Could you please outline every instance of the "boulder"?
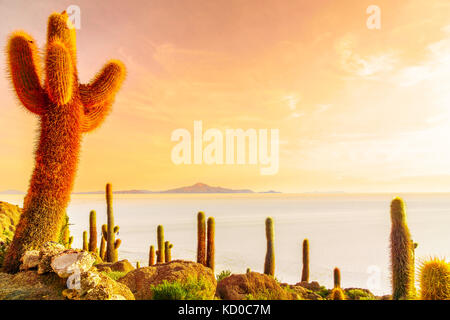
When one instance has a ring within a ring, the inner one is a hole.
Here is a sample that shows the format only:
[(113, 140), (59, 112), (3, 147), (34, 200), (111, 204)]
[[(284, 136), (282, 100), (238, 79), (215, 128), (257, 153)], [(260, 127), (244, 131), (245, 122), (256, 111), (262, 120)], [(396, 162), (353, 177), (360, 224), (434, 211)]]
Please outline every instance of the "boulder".
[(21, 257), (21, 263), (20, 270), (26, 270), (30, 269), (37, 268), (40, 260), (40, 251), (38, 250), (32, 250), (24, 252), (26, 253)]
[(10, 233), (12, 235), (15, 231), (15, 227), (19, 220), (22, 210), (19, 206), (10, 204), (9, 203), (0, 201), (0, 239), (4, 239), (6, 233)]
[(127, 273), (135, 269), (131, 263), (127, 260), (126, 259), (124, 260), (118, 261), (114, 263), (103, 263), (95, 265), (95, 266), (99, 271), (106, 272), (116, 271), (117, 272), (125, 272)]
[(307, 289), (315, 292), (320, 290), (321, 288), (320, 284), (316, 281), (309, 282), (303, 281), (298, 283), (294, 286), (299, 286), (303, 287)]
[(274, 278), (264, 274), (253, 272), (249, 272), (245, 274), (233, 274), (230, 276), (225, 278), (218, 283), (216, 293), (217, 297), (224, 300), (242, 300), (246, 299), (267, 300), (297, 300), (302, 298), (295, 292), (282, 287)]
[(135, 300), (134, 295), (127, 286), (118, 282), (103, 274), (96, 271), (88, 271), (81, 274), (81, 282), (80, 280), (81, 287), (80, 292), (83, 300)]
[(46, 242), (40, 249), (40, 254), (38, 268), (38, 274), (41, 274), (52, 271), (51, 264), (52, 257), (56, 255), (61, 252), (65, 251), (66, 249), (63, 245), (52, 241), (48, 242)]
[(29, 270), (14, 274), (0, 273), (0, 300), (60, 300), (64, 299), (62, 292), (66, 287), (65, 280), (60, 278), (55, 273), (49, 273), (40, 275), (34, 270)]
[(96, 260), (95, 256), (90, 253), (86, 251), (76, 250), (72, 249), (68, 249), (59, 253), (55, 255), (51, 258), (51, 268), (59, 277), (63, 278), (67, 278), (75, 272), (82, 273), (88, 271), (92, 266)]
[(159, 264), (152, 266), (139, 268), (129, 272), (126, 276), (122, 277), (119, 282), (126, 285), (134, 295), (137, 300), (149, 300), (153, 298), (152, 286), (160, 285), (165, 280), (169, 282), (173, 282), (178, 281), (182, 282), (191, 277), (198, 279), (201, 278), (209, 284), (202, 295), (211, 299), (214, 297), (216, 282), (214, 274), (211, 269), (206, 267), (201, 264), (189, 261), (178, 260), (174, 260), (167, 263)]

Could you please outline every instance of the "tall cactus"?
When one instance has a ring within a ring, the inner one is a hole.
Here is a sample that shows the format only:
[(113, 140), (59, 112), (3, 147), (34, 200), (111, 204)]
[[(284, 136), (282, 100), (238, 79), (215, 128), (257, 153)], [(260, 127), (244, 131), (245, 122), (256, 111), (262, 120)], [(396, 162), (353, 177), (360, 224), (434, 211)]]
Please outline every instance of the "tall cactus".
[[(3, 265), (4, 271), (13, 273), (19, 271), (20, 260), (25, 251), (39, 248), (48, 241), (58, 241), (59, 233), (64, 222), (65, 210), (68, 204), (73, 187), (77, 166), (82, 134), (93, 130), (101, 124), (109, 112), (115, 96), (125, 76), (125, 66), (116, 60), (109, 61), (88, 85), (78, 83), (76, 52), (76, 41), (75, 30), (69, 22), (65, 11), (60, 14), (56, 13), (51, 14), (48, 20), (47, 41), (45, 48), (45, 72), (41, 71), (40, 55), (35, 40), (24, 31), (16, 31), (9, 38), (7, 48), (9, 75), (18, 98), (27, 110), (39, 116), (40, 132), (39, 142), (36, 149), (34, 170), (24, 202), (24, 208), (11, 245)], [(45, 74), (45, 80), (40, 79)]]
[(341, 276), (340, 269), (336, 267), (333, 272), (334, 288), (340, 288), (341, 286)]
[(205, 216), (204, 212), (198, 212), (197, 217), (197, 263), (199, 263), (203, 265), (206, 265), (206, 225)]
[(89, 241), (89, 251), (92, 252), (97, 252), (97, 234), (96, 217), (96, 213), (93, 209), (91, 212), (90, 210), (90, 218)]
[(101, 243), (99, 252), (100, 258), (104, 261), (106, 261), (106, 249), (107, 231), (107, 225), (105, 224), (102, 225), (102, 230)]
[(394, 300), (407, 299), (411, 298), (415, 294), (414, 281), (414, 264), (413, 259), (414, 251), (414, 247), (406, 219), (405, 205), (402, 199), (396, 196), (391, 203), (391, 232), (390, 236), (392, 285), (392, 297)]
[(266, 230), (267, 248), (264, 267), (264, 273), (271, 276), (274, 276), (275, 272), (275, 262), (274, 241), (274, 231), (273, 220), (270, 216), (266, 220), (265, 224)]
[(302, 274), (301, 281), (304, 282), (309, 282), (309, 243), (308, 239), (304, 239), (303, 241), (302, 252), (302, 260), (303, 264), (302, 269)]
[(84, 251), (88, 251), (88, 240), (87, 231), (83, 231), (83, 244), (82, 248)]
[(158, 225), (157, 230), (157, 241), (158, 245), (157, 256), (157, 263), (164, 263), (165, 261), (165, 254), (164, 235), (164, 229), (162, 225)]
[(155, 246), (151, 245), (149, 251), (149, 266), (153, 266), (155, 263), (155, 252), (154, 247)]
[(172, 259), (171, 254), (171, 250), (173, 247), (173, 243), (172, 245), (169, 241), (165, 241), (165, 261), (166, 263), (171, 261)]
[(214, 271), (215, 265), (215, 221), (213, 217), (209, 217), (207, 220), (207, 251), (206, 266), (210, 268)]
[(121, 241), (119, 241), (119, 245), (117, 245), (117, 241), (115, 239), (115, 234), (119, 232), (119, 227), (114, 225), (114, 219), (112, 203), (113, 194), (112, 191), (112, 187), (109, 182), (106, 186), (106, 191), (107, 213), (107, 235), (106, 242), (107, 240), (106, 247), (106, 260), (109, 262), (116, 262), (118, 258), (117, 250), (120, 245)]

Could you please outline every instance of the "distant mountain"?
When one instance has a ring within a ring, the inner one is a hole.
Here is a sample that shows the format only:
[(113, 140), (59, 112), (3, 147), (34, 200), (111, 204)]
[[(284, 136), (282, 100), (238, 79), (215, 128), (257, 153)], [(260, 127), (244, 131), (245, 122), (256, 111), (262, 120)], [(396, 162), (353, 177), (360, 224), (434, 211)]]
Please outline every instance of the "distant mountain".
[[(187, 193), (248, 193), (256, 193), (249, 189), (231, 189), (215, 186), (217, 187), (212, 186), (202, 183), (196, 183), (196, 184), (189, 186), (172, 189), (161, 191), (139, 190), (125, 190), (113, 191), (114, 194), (162, 194), (169, 194), (180, 193), (178, 194)], [(94, 191), (90, 192), (77, 192), (73, 194), (104, 194), (104, 191)], [(271, 191), (259, 192), (262, 193), (281, 193), (276, 191), (270, 190)]]
[(207, 185), (203, 183), (197, 183), (191, 186), (184, 187), (163, 191), (160, 193), (255, 193), (251, 190), (247, 189), (230, 189), (219, 187), (215, 187)]
[(9, 189), (8, 190), (0, 191), (0, 194), (12, 195), (17, 194), (24, 194), (24, 192), (19, 190)]

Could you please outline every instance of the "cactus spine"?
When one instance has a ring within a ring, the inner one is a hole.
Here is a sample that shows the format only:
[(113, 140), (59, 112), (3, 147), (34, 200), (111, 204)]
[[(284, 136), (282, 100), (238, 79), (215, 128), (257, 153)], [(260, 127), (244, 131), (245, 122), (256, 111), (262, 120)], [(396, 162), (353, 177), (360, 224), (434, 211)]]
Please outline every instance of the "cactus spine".
[(420, 296), (421, 300), (450, 300), (450, 264), (443, 260), (436, 258), (431, 259), (431, 260), (424, 262), (421, 266), (419, 271), (420, 275)]
[(275, 272), (275, 262), (274, 241), (274, 232), (273, 219), (269, 217), (266, 220), (265, 225), (266, 229), (267, 249), (264, 267), (264, 273), (271, 276), (274, 276)]
[(106, 248), (107, 230), (107, 226), (108, 225), (104, 224), (102, 226), (102, 232), (100, 249), (99, 253), (100, 257), (104, 262), (106, 258)]
[(413, 254), (414, 248), (409, 229), (407, 225), (405, 208), (405, 204), (401, 198), (397, 197), (392, 200), (391, 205), (391, 227), (390, 242), (391, 256), (392, 290), (393, 290), (392, 297), (394, 300), (407, 299), (414, 295), (414, 271)]
[(341, 286), (341, 276), (340, 269), (336, 267), (333, 272), (334, 288), (340, 288)]
[(171, 250), (173, 247), (173, 243), (172, 245), (169, 241), (165, 241), (165, 261), (166, 263), (171, 261), (172, 259), (171, 254)]
[(155, 263), (155, 252), (154, 247), (155, 246), (151, 245), (149, 251), (149, 266), (153, 266)]
[(209, 217), (207, 220), (207, 251), (206, 266), (210, 268), (214, 271), (215, 265), (215, 221), (213, 217)]
[(88, 240), (87, 231), (83, 231), (83, 249), (84, 251), (88, 251)]
[[(97, 75), (91, 83), (84, 85), (78, 83), (76, 60), (76, 48), (75, 29), (69, 24), (67, 12), (51, 14), (48, 20), (47, 41), (45, 52), (45, 72), (41, 71), (39, 51), (35, 40), (23, 31), (14, 32), (9, 38), (7, 48), (9, 74), (17, 96), (26, 109), (40, 117), (40, 137), (35, 153), (35, 163), (27, 194), (24, 201), (24, 207), (14, 237), (3, 264), (4, 271), (12, 273), (19, 271), (20, 259), (27, 250), (39, 249), (45, 242), (52, 241), (58, 242), (61, 229), (64, 222), (65, 211), (69, 201), (74, 182), (77, 166), (82, 134), (91, 131), (100, 125), (107, 115), (125, 76), (125, 67), (120, 61), (110, 61)], [(45, 75), (45, 80), (40, 79)]]
[(304, 239), (303, 242), (302, 259), (303, 264), (301, 281), (304, 282), (309, 282), (309, 243), (308, 239)]
[(204, 212), (198, 212), (197, 219), (197, 236), (198, 240), (197, 247), (197, 263), (199, 263), (203, 265), (206, 265), (206, 227), (205, 216)]
[(164, 229), (162, 225), (158, 225), (157, 230), (157, 237), (158, 249), (156, 255), (157, 253), (157, 263), (164, 263), (165, 261), (165, 256), (164, 237)]
[(90, 218), (89, 241), (89, 251), (92, 252), (97, 252), (97, 234), (96, 217), (96, 213), (93, 209), (90, 213)]

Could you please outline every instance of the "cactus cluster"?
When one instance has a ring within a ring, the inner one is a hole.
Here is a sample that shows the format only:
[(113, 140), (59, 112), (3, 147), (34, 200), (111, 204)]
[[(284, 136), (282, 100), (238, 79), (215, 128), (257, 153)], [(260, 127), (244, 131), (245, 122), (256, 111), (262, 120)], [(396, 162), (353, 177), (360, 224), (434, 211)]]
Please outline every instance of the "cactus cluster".
[(414, 242), (412, 241), (409, 229), (407, 225), (406, 216), (405, 205), (402, 199), (396, 196), (391, 203), (391, 231), (390, 238), (391, 260), (392, 296), (393, 300), (407, 299), (411, 298), (415, 295), (414, 278)]
[(264, 268), (264, 273), (271, 276), (274, 276), (275, 272), (275, 260), (274, 239), (274, 232), (273, 219), (270, 217), (268, 217), (265, 222), (266, 233), (267, 247)]
[(197, 262), (214, 270), (215, 266), (215, 221), (213, 217), (209, 217), (206, 222), (206, 220), (204, 212), (198, 212), (197, 217)]
[(7, 49), (9, 75), (18, 98), (26, 109), (40, 118), (40, 135), (35, 154), (35, 164), (28, 191), (24, 201), (24, 207), (14, 237), (3, 264), (4, 271), (13, 273), (19, 271), (20, 260), (25, 251), (39, 248), (48, 241), (58, 242), (76, 174), (82, 134), (93, 130), (101, 124), (109, 112), (115, 96), (120, 87), (125, 75), (125, 66), (117, 60), (109, 61), (90, 83), (85, 85), (78, 83), (75, 28), (72, 27), (65, 11), (60, 14), (56, 13), (51, 14), (48, 20), (47, 39), (44, 57), (45, 67), (41, 71), (41, 57), (35, 40), (23, 31), (13, 32), (8, 41)]

